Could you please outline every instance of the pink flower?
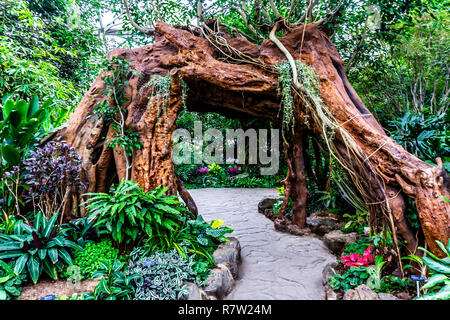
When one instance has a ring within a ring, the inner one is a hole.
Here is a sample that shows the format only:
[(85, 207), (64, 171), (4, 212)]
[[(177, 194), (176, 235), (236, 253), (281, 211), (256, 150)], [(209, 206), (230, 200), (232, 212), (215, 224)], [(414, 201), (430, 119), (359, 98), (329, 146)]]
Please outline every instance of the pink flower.
[(230, 167), (229, 169), (230, 173), (235, 173), (239, 171), (239, 167)]
[(344, 265), (351, 266), (351, 267), (362, 266), (366, 267), (373, 263), (375, 259), (375, 255), (371, 253), (371, 247), (368, 247), (364, 252), (362, 256), (358, 253), (357, 254), (353, 253), (347, 256), (342, 256), (341, 259)]

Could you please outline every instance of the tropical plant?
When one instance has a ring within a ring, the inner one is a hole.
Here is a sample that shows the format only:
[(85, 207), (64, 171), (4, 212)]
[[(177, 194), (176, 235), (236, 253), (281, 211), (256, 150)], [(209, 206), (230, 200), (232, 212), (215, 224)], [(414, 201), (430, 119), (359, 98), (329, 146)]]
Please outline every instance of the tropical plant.
[(82, 278), (91, 278), (94, 273), (99, 270), (101, 261), (107, 264), (111, 264), (118, 259), (119, 251), (113, 247), (111, 242), (109, 239), (105, 239), (98, 243), (92, 242), (86, 243), (85, 247), (81, 250), (75, 250), (73, 253), (73, 263), (79, 267)]
[(446, 162), (450, 149), (450, 145), (449, 134), (444, 113), (440, 114), (432, 114), (429, 112), (417, 113), (413, 113), (408, 110), (402, 116), (397, 119), (391, 120), (388, 124), (395, 129), (391, 132), (391, 136), (408, 151), (423, 159), (434, 161), (436, 157), (444, 156), (444, 164), (447, 169), (450, 164)]
[(122, 270), (125, 264), (116, 259), (113, 263), (101, 261), (100, 264), (100, 269), (93, 274), (93, 278), (102, 277), (99, 283), (94, 290), (94, 295), (96, 300), (131, 300), (134, 296), (135, 289), (131, 283), (141, 277), (139, 274), (127, 275), (122, 272)]
[(171, 234), (169, 238), (162, 239), (160, 235), (156, 234), (150, 237), (146, 242), (143, 248), (147, 248), (147, 252), (159, 251), (158, 250), (167, 252), (176, 249), (185, 259), (190, 255), (195, 255), (197, 259), (206, 259), (210, 267), (216, 266), (215, 265), (212, 254), (219, 244), (228, 240), (224, 235), (230, 233), (234, 230), (228, 227), (222, 227), (223, 220), (212, 220), (210, 224), (206, 222), (201, 215), (198, 215), (196, 219), (186, 220), (184, 222), (176, 232)]
[(0, 234), (0, 259), (15, 259), (14, 271), (17, 275), (23, 272), (27, 273), (33, 282), (37, 282), (43, 271), (53, 279), (57, 279), (57, 271), (62, 270), (63, 264), (72, 265), (72, 259), (69, 251), (72, 249), (82, 249), (78, 244), (65, 238), (55, 225), (59, 214), (54, 214), (48, 221), (41, 212), (34, 217), (34, 223), (32, 224), (27, 221), (19, 220), (15, 223), (13, 235)]
[(348, 255), (352, 253), (359, 254), (361, 254), (362, 255), (366, 249), (370, 246), (370, 244), (365, 238), (361, 237), (355, 242), (351, 243), (344, 248), (344, 253), (346, 253)]
[(399, 292), (404, 292), (406, 288), (410, 287), (414, 286), (413, 285), (408, 278), (408, 277), (403, 278), (399, 278), (392, 275), (387, 275), (382, 278), (380, 288), (378, 292), (390, 293)]
[(74, 219), (68, 222), (61, 225), (61, 231), (64, 236), (68, 239), (78, 243), (80, 246), (85, 247), (87, 242), (96, 240), (99, 238), (99, 234), (95, 228), (94, 229), (95, 220), (91, 220), (87, 217), (80, 218)]
[(14, 262), (9, 262), (8, 264), (0, 260), (0, 300), (10, 300), (18, 298), (20, 295), (22, 287), (22, 283), (25, 281), (26, 275), (22, 274), (16, 275), (13, 269), (14, 267)]
[(61, 212), (68, 199), (67, 196), (71, 190), (83, 191), (85, 184), (80, 180), (81, 164), (81, 158), (73, 147), (58, 140), (48, 142), (44, 147), (29, 152), (23, 163), (23, 183), (29, 187), (26, 198), (37, 209), (42, 212), (49, 218), (55, 212)]
[(431, 277), (427, 279), (427, 280), (422, 289), (430, 291), (430, 292), (416, 299), (423, 300), (450, 300), (450, 241), (449, 239), (446, 248), (443, 243), (437, 240), (435, 241), (446, 255), (447, 256), (443, 258), (439, 258), (427, 250), (420, 247), (420, 249), (424, 251), (429, 255), (422, 258), (423, 261), (431, 273)]
[(382, 256), (377, 256), (375, 259), (375, 266), (370, 266), (367, 268), (367, 272), (369, 275), (369, 277), (367, 281), (367, 285), (372, 289), (375, 290), (379, 290), (381, 289), (382, 281), (382, 270), (383, 266), (387, 263), (384, 260)]
[(345, 232), (353, 232), (355, 231), (359, 233), (364, 233), (364, 227), (368, 226), (368, 218), (369, 216), (367, 211), (355, 210), (357, 211), (353, 214), (347, 213), (343, 214), (343, 218), (347, 221), (345, 225), (342, 227), (342, 231)]
[(85, 196), (93, 196), (84, 203), (89, 212), (89, 219), (97, 219), (95, 226), (98, 228), (104, 225), (111, 234), (114, 241), (125, 246), (130, 245), (136, 245), (146, 236), (150, 237), (156, 235), (165, 239), (179, 227), (179, 221), (182, 217), (186, 209), (181, 202), (177, 200), (177, 196), (167, 196), (163, 194), (167, 191), (167, 188), (158, 187), (148, 192), (144, 192), (137, 183), (129, 180), (122, 180), (116, 188), (112, 188), (110, 194), (102, 193), (86, 193)]
[(0, 115), (0, 150), (2, 158), (6, 161), (6, 170), (11, 167), (20, 164), (23, 155), (44, 135), (43, 125), (48, 119), (49, 112), (48, 109), (52, 102), (51, 100), (46, 100), (40, 107), (37, 97), (34, 96), (29, 102), (22, 100), (7, 99), (8, 97), (3, 98), (1, 107), (2, 111)]
[(336, 291), (341, 289), (345, 291), (344, 292), (365, 283), (369, 277), (366, 267), (350, 267), (343, 275), (336, 273), (334, 269), (332, 269), (334, 275), (329, 277), (330, 282), (329, 283), (331, 288)]
[(145, 254), (145, 249), (136, 248), (131, 254), (131, 258), (126, 275), (135, 276), (139, 275), (141, 277), (136, 277), (134, 281), (136, 288), (135, 300), (179, 300), (185, 298), (190, 291), (186, 288), (185, 281), (191, 280), (195, 280), (193, 268), (194, 262), (191, 258), (184, 259), (175, 249), (169, 252), (155, 252), (147, 256)]

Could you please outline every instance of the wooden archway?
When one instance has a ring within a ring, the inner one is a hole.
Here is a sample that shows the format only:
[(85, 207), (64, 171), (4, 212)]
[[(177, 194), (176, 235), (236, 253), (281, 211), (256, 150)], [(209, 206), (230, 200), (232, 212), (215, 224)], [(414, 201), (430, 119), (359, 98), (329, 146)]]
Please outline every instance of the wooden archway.
[[(243, 113), (253, 117), (263, 118), (279, 123), (280, 100), (278, 78), (273, 66), (286, 60), (286, 54), (272, 40), (266, 40), (259, 46), (240, 38), (232, 38), (225, 33), (216, 34), (213, 42), (202, 30), (176, 27), (160, 22), (156, 26), (154, 44), (135, 49), (114, 49), (108, 56), (125, 59), (134, 65), (137, 75), (130, 72), (123, 93), (126, 101), (123, 107), (126, 111), (126, 126), (138, 135), (142, 148), (134, 150), (131, 157), (126, 157), (120, 148), (112, 149), (104, 143), (115, 133), (110, 123), (91, 116), (94, 109), (106, 99), (114, 106), (115, 100), (105, 95), (108, 86), (105, 82), (108, 72), (101, 73), (72, 115), (66, 127), (59, 134), (77, 149), (83, 160), (83, 179), (88, 182), (88, 192), (106, 192), (114, 180), (128, 176), (146, 190), (150, 190), (161, 184), (168, 187), (169, 194), (179, 193), (192, 211), (196, 211), (195, 203), (176, 175), (171, 157), (172, 147), (171, 140), (177, 117), (183, 106), (183, 81), (188, 85), (187, 105), (194, 106), (196, 110)], [(387, 135), (363, 103), (349, 82), (337, 50), (325, 34), (312, 24), (293, 28), (279, 41), (292, 57), (313, 68), (319, 78), (320, 98), (336, 125), (332, 141), (334, 154), (351, 168), (351, 177), (359, 177), (358, 183), (361, 190), (365, 190), (363, 197), (373, 217), (382, 217), (381, 210), (403, 239), (407, 241), (409, 250), (413, 252), (418, 244), (404, 216), (405, 196), (413, 198), (417, 206), (422, 229), (429, 247), (436, 254), (443, 255), (435, 241), (447, 242), (450, 222), (450, 205), (441, 196), (450, 197), (450, 180), (439, 159), (436, 167), (423, 162), (407, 152)], [(287, 136), (288, 176), (284, 183), (293, 202), (293, 222), (304, 227), (306, 216), (306, 193), (304, 167), (302, 152), (302, 133), (307, 126), (315, 135), (325, 135), (327, 130), (314, 113), (313, 105), (300, 93), (294, 97), (293, 115), (295, 119), (294, 132)], [(148, 84), (154, 75), (165, 76), (170, 73), (170, 88), (164, 114), (159, 116), (162, 100)], [(358, 154), (349, 152), (349, 138)], [(73, 195), (72, 209), (79, 203), (77, 195)]]

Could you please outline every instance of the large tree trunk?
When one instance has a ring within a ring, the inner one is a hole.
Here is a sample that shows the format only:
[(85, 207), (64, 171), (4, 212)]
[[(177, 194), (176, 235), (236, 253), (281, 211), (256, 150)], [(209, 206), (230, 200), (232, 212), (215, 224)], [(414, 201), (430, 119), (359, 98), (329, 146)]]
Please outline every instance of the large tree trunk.
[[(171, 140), (178, 114), (182, 107), (180, 78), (188, 84), (187, 104), (193, 111), (211, 111), (234, 116), (246, 116), (264, 118), (280, 124), (278, 116), (280, 105), (278, 93), (278, 75), (264, 66), (272, 66), (285, 60), (285, 56), (271, 40), (265, 40), (260, 47), (240, 38), (231, 39), (227, 34), (221, 34), (228, 44), (246, 55), (248, 61), (233, 60), (233, 53), (225, 47), (214, 45), (199, 33), (158, 23), (156, 29), (154, 44), (135, 49), (115, 49), (108, 55), (126, 59), (132, 63), (139, 76), (129, 74), (129, 84), (125, 89), (127, 117), (126, 124), (139, 135), (143, 148), (135, 150), (130, 160), (132, 164), (131, 177), (147, 191), (161, 184), (169, 187), (168, 192), (172, 194), (179, 192), (194, 212), (195, 205), (175, 174), (171, 157), (172, 145)], [(325, 35), (315, 25), (306, 25), (291, 30), (281, 41), (293, 57), (314, 68), (320, 79), (320, 95), (323, 102), (336, 120), (351, 136), (366, 157), (364, 163), (370, 164), (378, 176), (373, 176), (364, 165), (358, 167), (359, 174), (366, 177), (366, 187), (370, 189), (370, 198), (365, 199), (367, 203), (381, 201), (387, 196), (398, 232), (409, 244), (410, 251), (414, 251), (415, 241), (403, 215), (404, 207), (403, 194), (413, 198), (416, 203), (423, 232), (429, 247), (436, 254), (443, 255), (434, 240), (446, 242), (448, 238), (450, 206), (440, 196), (449, 197), (449, 179), (441, 165), (434, 167), (418, 159), (406, 151), (387, 135), (365, 106), (347, 79), (342, 62), (334, 46)], [(98, 78), (75, 111), (61, 135), (77, 149), (83, 159), (84, 166), (83, 177), (89, 184), (89, 192), (105, 192), (113, 182), (125, 177), (124, 154), (105, 146), (105, 139), (111, 138), (112, 128), (101, 119), (88, 118), (97, 104), (104, 100), (106, 73), (102, 73)], [(297, 215), (295, 221), (299, 225), (304, 226), (304, 207), (306, 199), (306, 191), (304, 187), (304, 166), (302, 152), (302, 137), (295, 135), (288, 153), (293, 170), (291, 180)], [(152, 96), (152, 88), (146, 85), (153, 74), (165, 76), (170, 71), (172, 81), (169, 98), (164, 115), (157, 117), (157, 110), (162, 102), (159, 96)], [(295, 130), (301, 131), (305, 129), (308, 112), (300, 100), (295, 98)], [(340, 134), (336, 134), (334, 142), (342, 158), (352, 161)], [(323, 134), (320, 125), (309, 118), (309, 128), (317, 135)]]

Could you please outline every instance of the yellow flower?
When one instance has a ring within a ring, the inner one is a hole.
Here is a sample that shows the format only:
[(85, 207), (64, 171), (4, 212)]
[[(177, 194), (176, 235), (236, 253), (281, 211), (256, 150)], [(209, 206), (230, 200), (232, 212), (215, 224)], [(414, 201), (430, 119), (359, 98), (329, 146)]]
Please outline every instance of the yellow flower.
[(224, 220), (212, 220), (211, 225), (212, 228), (217, 228), (221, 226), (223, 224)]

